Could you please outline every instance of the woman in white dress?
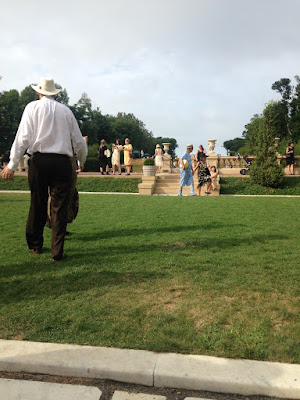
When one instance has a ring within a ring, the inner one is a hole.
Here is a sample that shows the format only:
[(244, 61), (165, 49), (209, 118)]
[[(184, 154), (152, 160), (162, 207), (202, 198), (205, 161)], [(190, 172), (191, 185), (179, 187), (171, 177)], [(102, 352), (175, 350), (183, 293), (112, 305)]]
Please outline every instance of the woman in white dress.
[(123, 148), (123, 146), (121, 144), (119, 139), (117, 139), (115, 145), (113, 142), (112, 147), (113, 152), (112, 159), (112, 168), (114, 176), (115, 174), (115, 167), (117, 166), (119, 174), (120, 176), (121, 174), (120, 156), (120, 152)]
[(156, 172), (160, 172), (161, 168), (163, 165), (163, 152), (159, 144), (156, 145), (155, 155), (154, 153), (155, 158)]

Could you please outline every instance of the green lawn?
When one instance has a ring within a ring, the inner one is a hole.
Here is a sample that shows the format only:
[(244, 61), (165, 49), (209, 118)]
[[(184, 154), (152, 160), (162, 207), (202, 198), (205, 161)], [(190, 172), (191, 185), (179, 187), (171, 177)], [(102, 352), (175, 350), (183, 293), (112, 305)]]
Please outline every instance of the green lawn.
[(50, 231), (45, 228), (45, 253), (39, 256), (31, 254), (26, 248), (24, 233), (29, 203), (29, 194), (0, 194), (1, 263), (0, 274), (0, 338), (84, 344), (187, 353), (299, 363), (299, 325), (299, 198), (240, 198), (218, 197), (209, 198), (94, 195), (81, 195), (79, 217), (68, 227), (73, 234), (66, 240), (65, 251), (67, 258), (60, 263), (52, 263), (50, 255)]
[[(113, 192), (138, 193), (138, 185), (143, 180), (140, 178), (123, 178), (103, 177), (79, 177), (77, 180), (77, 187), (78, 191), (97, 192)], [(27, 177), (23, 176), (15, 176), (13, 180), (6, 181), (0, 178), (0, 190), (29, 190), (28, 182)]]
[[(251, 183), (249, 178), (231, 177), (222, 178), (220, 182), (221, 184), (221, 194), (257, 195), (300, 195), (300, 177), (285, 178), (283, 187), (276, 189), (263, 187)], [(138, 184), (143, 180), (139, 177), (121, 178), (116, 179), (112, 177), (85, 177), (79, 175), (77, 182), (77, 187), (79, 191), (96, 192), (113, 192), (138, 193)], [(15, 176), (13, 180), (9, 181), (0, 180), (0, 190), (29, 190), (27, 179), (25, 176)]]
[(278, 188), (271, 188), (265, 187), (252, 183), (249, 177), (223, 177), (220, 179), (221, 189), (221, 194), (228, 194), (251, 195), (300, 195), (300, 177), (285, 177), (283, 186)]

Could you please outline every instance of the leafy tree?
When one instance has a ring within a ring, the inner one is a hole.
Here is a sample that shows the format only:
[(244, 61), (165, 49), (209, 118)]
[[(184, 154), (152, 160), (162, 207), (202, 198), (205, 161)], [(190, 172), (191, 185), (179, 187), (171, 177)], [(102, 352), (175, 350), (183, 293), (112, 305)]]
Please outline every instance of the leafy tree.
[(18, 90), (9, 90), (11, 91), (2, 92), (0, 99), (0, 133), (1, 131), (0, 140), (0, 152), (1, 154), (7, 150), (10, 149), (17, 131), (19, 122), (20, 122), (22, 112), (20, 106), (20, 98)]
[(36, 92), (34, 91), (30, 85), (29, 85), (22, 90), (20, 94), (20, 107), (22, 112), (23, 112), (27, 104), (33, 101), (38, 100), (38, 96)]
[(300, 92), (300, 79), (298, 75), (295, 76), (296, 85), (292, 85), (291, 80), (287, 78), (283, 78), (273, 83), (272, 88), (274, 90), (280, 94), (282, 98), (280, 102), (281, 106), (281, 113), (285, 120), (285, 129), (282, 129), (282, 133), (280, 137), (284, 137), (295, 140), (300, 138), (300, 100), (299, 96)]
[(92, 109), (92, 105), (90, 99), (86, 93), (83, 93), (81, 97), (78, 102), (74, 105), (70, 107), (78, 123), (80, 128), (82, 127), (83, 123), (89, 120), (89, 115)]
[(89, 144), (94, 144), (95, 142), (99, 146), (101, 139), (105, 139), (107, 143), (113, 141), (110, 132), (109, 120), (107, 116), (102, 115), (101, 111), (97, 108), (96, 110), (92, 110), (88, 111), (88, 118), (82, 123), (81, 130), (84, 136), (88, 136)]
[[(81, 97), (77, 103), (73, 105), (68, 105), (69, 101), (68, 92), (56, 83), (56, 88), (63, 90), (56, 96), (56, 100), (70, 107), (75, 116), (83, 135), (89, 136), (89, 145), (93, 146), (93, 154), (98, 146), (101, 139), (105, 139), (108, 145), (113, 142), (118, 138), (124, 143), (125, 137), (129, 138), (135, 150), (143, 150), (153, 155), (156, 143), (170, 142), (170, 154), (174, 154), (177, 144), (176, 140), (172, 138), (154, 138), (152, 133), (147, 130), (143, 122), (133, 115), (120, 112), (117, 116), (103, 115), (99, 108), (92, 110), (92, 102), (86, 93), (83, 93)], [(15, 136), (22, 113), (28, 103), (38, 99), (36, 92), (29, 85), (23, 89), (20, 95), (16, 90), (0, 93), (0, 151), (3, 152), (10, 148)]]
[(59, 102), (67, 106), (68, 106), (69, 102), (69, 97), (66, 89), (65, 88), (63, 89), (61, 85), (57, 84), (55, 84), (55, 86), (57, 89), (61, 89), (61, 92), (56, 95), (55, 99)]
[(237, 138), (230, 140), (226, 141), (223, 143), (223, 147), (228, 151), (233, 154), (234, 154), (240, 151), (238, 150), (244, 146), (245, 146), (246, 139), (244, 138)]
[(114, 140), (118, 138), (123, 142), (128, 137), (134, 149), (139, 150), (139, 152), (142, 148), (145, 152), (149, 152), (153, 147), (153, 137), (152, 133), (148, 131), (145, 127), (144, 123), (137, 118), (133, 114), (119, 113), (116, 117), (110, 117), (109, 120), (111, 137)]
[(277, 157), (274, 145), (275, 133), (275, 129), (276, 111), (271, 102), (265, 109), (262, 117), (257, 120), (257, 131), (253, 134), (252, 143), (254, 154), (256, 157), (250, 169), (250, 176), (253, 182), (263, 186), (274, 187), (280, 186), (283, 182), (283, 167), (277, 163)]
[(297, 84), (294, 89), (294, 96), (292, 101), (291, 102), (291, 124), (290, 122), (292, 133), (293, 131), (293, 139), (295, 140), (299, 140), (300, 138), (300, 80), (299, 76), (295, 76), (295, 81), (296, 79)]
[(283, 113), (284, 113), (286, 129), (288, 135), (292, 136), (292, 133), (290, 127), (290, 121), (291, 105), (290, 103), (293, 97), (293, 88), (291, 84), (291, 80), (287, 78), (283, 78), (278, 81), (274, 82), (272, 85), (272, 89), (281, 94), (282, 98), (281, 102), (282, 108)]
[(245, 137), (246, 141), (246, 145), (249, 150), (249, 154), (254, 154), (257, 144), (257, 133), (259, 129), (261, 121), (263, 117), (261, 115), (255, 114), (247, 125), (245, 125), (245, 129), (243, 133), (244, 138)]

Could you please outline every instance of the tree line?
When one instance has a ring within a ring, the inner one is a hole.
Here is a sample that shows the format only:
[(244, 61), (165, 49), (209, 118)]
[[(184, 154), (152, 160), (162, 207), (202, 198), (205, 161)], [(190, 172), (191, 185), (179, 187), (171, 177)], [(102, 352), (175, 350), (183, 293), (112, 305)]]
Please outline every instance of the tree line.
[(266, 126), (266, 121), (274, 136), (281, 139), (281, 144), (279, 149), (284, 155), (286, 146), (289, 141), (300, 142), (300, 78), (297, 74), (294, 78), (294, 83), (288, 78), (283, 78), (273, 83), (271, 88), (280, 95), (280, 99), (276, 101), (273, 100), (268, 103), (261, 114), (255, 114), (251, 119), (249, 123), (245, 125), (245, 129), (242, 134), (242, 138), (237, 138), (223, 142), (223, 145), (228, 151), (234, 154), (239, 153), (255, 154), (262, 130), (262, 126)]
[[(62, 89), (60, 93), (56, 96), (56, 100), (64, 104), (70, 108), (74, 114), (83, 136), (88, 136), (89, 145), (99, 145), (101, 139), (103, 139), (109, 144), (115, 142), (116, 139), (120, 139), (123, 144), (126, 137), (128, 137), (135, 150), (154, 155), (155, 146), (164, 142), (171, 142), (169, 154), (175, 156), (175, 150), (178, 146), (176, 139), (164, 137), (155, 137), (151, 131), (147, 130), (144, 123), (131, 113), (119, 112), (116, 116), (108, 115), (103, 115), (99, 108), (93, 109), (91, 99), (84, 92), (78, 102), (73, 105), (69, 105), (69, 97), (66, 89), (57, 84), (55, 88)], [(28, 103), (39, 99), (36, 93), (30, 86), (26, 86), (20, 93), (14, 89), (7, 91), (0, 92), (0, 155), (11, 148), (24, 109)]]

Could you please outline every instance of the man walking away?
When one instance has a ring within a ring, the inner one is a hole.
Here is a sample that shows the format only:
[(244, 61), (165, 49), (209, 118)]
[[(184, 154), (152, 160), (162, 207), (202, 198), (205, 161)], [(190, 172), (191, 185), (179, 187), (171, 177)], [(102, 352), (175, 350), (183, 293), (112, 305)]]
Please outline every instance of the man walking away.
[(52, 227), (51, 254), (54, 261), (59, 261), (64, 257), (63, 250), (67, 219), (67, 213), (72, 183), (72, 172), (71, 157), (73, 157), (73, 149), (76, 149), (78, 160), (83, 166), (87, 153), (87, 147), (74, 116), (68, 107), (56, 101), (55, 96), (61, 91), (55, 88), (53, 78), (42, 78), (37, 86), (31, 86), (37, 92), (39, 99), (28, 104), (25, 109), (11, 150), (10, 161), (8, 165), (2, 172), (2, 177), (7, 180), (12, 179), (19, 163), (25, 152), (31, 155), (28, 164), (28, 178), (31, 194), (31, 201), (26, 230), (26, 236), (28, 247), (34, 254), (42, 254), (43, 240), (43, 231), (47, 217), (47, 205), (49, 192), (51, 197), (51, 219)]

